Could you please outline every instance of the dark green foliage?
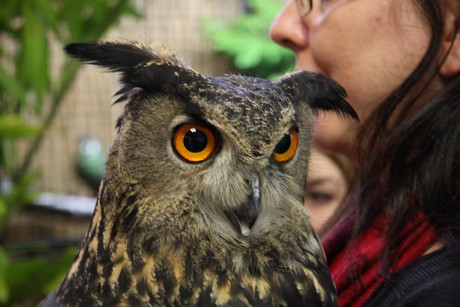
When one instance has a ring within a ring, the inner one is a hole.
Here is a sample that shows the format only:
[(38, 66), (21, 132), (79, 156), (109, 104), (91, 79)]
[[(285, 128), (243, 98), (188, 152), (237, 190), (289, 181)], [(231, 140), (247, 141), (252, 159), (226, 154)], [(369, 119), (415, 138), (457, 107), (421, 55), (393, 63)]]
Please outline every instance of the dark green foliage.
[(204, 25), (205, 31), (211, 39), (216, 51), (220, 52), (228, 56), (233, 60), (235, 67), (245, 74), (263, 78), (274, 79), (288, 71), (292, 70), (294, 61), (294, 55), (291, 51), (276, 44), (271, 40), (268, 33), (271, 23), (281, 8), (282, 2), (275, 0), (248, 0), (248, 13), (237, 18), (230, 24), (226, 24), (219, 20), (205, 20)]
[[(43, 294), (51, 292), (55, 288), (56, 288), (65, 276), (66, 272), (76, 253), (76, 247), (72, 247), (60, 252), (51, 257), (28, 257), (15, 262), (9, 258), (14, 258), (13, 253), (0, 249), (0, 306), (6, 306), (15, 302), (21, 302), (22, 305), (33, 305), (42, 299)], [(44, 249), (48, 247), (44, 246), (40, 248), (39, 246), (25, 246), (29, 253), (31, 249)]]

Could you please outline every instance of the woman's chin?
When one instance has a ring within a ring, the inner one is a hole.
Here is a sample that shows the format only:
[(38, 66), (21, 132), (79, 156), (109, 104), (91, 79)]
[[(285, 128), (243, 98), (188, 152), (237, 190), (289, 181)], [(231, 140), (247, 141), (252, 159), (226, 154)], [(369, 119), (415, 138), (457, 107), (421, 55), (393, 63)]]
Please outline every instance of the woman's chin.
[(355, 160), (355, 151), (357, 143), (357, 132), (360, 124), (344, 116), (330, 112), (320, 112), (315, 119), (315, 144), (321, 148), (328, 151), (340, 153), (347, 156), (350, 160)]

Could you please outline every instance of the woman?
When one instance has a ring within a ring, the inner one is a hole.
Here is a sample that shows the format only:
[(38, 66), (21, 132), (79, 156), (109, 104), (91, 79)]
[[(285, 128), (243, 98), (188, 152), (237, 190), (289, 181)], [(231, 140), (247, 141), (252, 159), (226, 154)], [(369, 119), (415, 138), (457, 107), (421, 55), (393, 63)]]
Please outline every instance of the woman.
[(350, 184), (353, 179), (354, 171), (351, 164), (347, 158), (340, 154), (332, 153), (314, 147), (311, 153), (307, 181), (307, 194), (305, 198), (305, 206), (310, 214), (312, 226), (321, 238), (326, 229), (327, 222), (340, 207), (348, 191)]
[(293, 50), (296, 55), (297, 68), (322, 72), (341, 83), (348, 92), (349, 100), (362, 120), (356, 125), (345, 118), (325, 114), (318, 118), (316, 140), (318, 145), (328, 150), (343, 153), (353, 160), (359, 170), (358, 178), (343, 212), (337, 213), (324, 245), (333, 277), (336, 283), (340, 306), (387, 306), (391, 305), (418, 306), (457, 306), (460, 301), (460, 46), (459, 30), (460, 0), (362, 0), (296, 1), (290, 0), (271, 26), (271, 35), (274, 41)]

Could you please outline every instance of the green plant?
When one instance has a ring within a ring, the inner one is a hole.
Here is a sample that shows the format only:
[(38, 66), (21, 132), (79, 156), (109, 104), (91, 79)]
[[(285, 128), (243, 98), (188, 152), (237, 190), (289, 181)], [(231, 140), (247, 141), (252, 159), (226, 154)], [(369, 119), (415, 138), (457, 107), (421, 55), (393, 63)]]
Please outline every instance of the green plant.
[(269, 39), (268, 32), (271, 23), (281, 8), (282, 3), (278, 0), (248, 0), (248, 13), (236, 18), (232, 23), (227, 24), (219, 20), (206, 20), (203, 25), (205, 32), (210, 38), (216, 51), (220, 52), (228, 56), (232, 59), (234, 64), (242, 73), (254, 76), (272, 79), (276, 78), (288, 71), (292, 70), (294, 61), (294, 54), (285, 48), (279, 46)]
[[(132, 0), (2, 0), (0, 15), (0, 234), (10, 213), (31, 202), (36, 194), (30, 189), (35, 177), (31, 165), (44, 138), (59, 111), (64, 96), (75, 77), (80, 64), (66, 57), (60, 65), (51, 59), (56, 56), (51, 46), (55, 44), (62, 46), (70, 42), (97, 40), (113, 26), (125, 15), (140, 16), (132, 4)], [(63, 262), (66, 268), (71, 260), (67, 253), (48, 259), (29, 258), (15, 259), (11, 250), (6, 247), (0, 247), (0, 305), (8, 305), (47, 289), (34, 284), (39, 276), (41, 285), (55, 284), (62, 274), (62, 267), (56, 264)], [(19, 150), (19, 144), (25, 147), (25, 153)], [(50, 269), (51, 263), (54, 269)]]
[[(77, 247), (71, 247), (47, 257), (27, 257), (18, 261), (11, 260), (11, 252), (0, 249), (0, 285), (0, 306), (6, 306), (19, 302), (23, 305), (33, 305), (42, 299), (45, 293), (49, 293), (57, 287), (64, 277), (77, 251)], [(38, 247), (34, 246), (33, 249), (43, 249), (47, 247), (45, 243), (37, 243)], [(24, 247), (30, 252), (31, 246)]]

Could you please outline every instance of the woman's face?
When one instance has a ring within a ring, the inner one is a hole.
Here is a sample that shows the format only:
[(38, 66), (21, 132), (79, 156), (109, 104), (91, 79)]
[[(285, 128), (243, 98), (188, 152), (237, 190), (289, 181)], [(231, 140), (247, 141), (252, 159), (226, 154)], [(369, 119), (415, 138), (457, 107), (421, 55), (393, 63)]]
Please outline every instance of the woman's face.
[(332, 216), (339, 207), (347, 193), (348, 189), (348, 182), (344, 173), (337, 163), (328, 155), (320, 151), (313, 149), (311, 153), (307, 181), (307, 193), (304, 202), (304, 204), (310, 214), (312, 227), (319, 233), (324, 225)]
[[(429, 44), (430, 32), (423, 19), (421, 12), (412, 0), (333, 0), (325, 1), (313, 0), (313, 9), (305, 18), (299, 15), (295, 1), (288, 2), (273, 23), (270, 33), (274, 41), (293, 50), (296, 55), (296, 69), (321, 72), (336, 80), (347, 90), (350, 103), (357, 112), (361, 123), (366, 119), (379, 102), (391, 94), (415, 68), (423, 56)], [(328, 113), (319, 115), (316, 125), (316, 140), (321, 147), (334, 151), (338, 151), (350, 155), (359, 125), (344, 117)]]

